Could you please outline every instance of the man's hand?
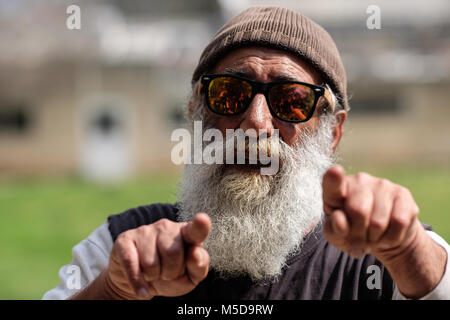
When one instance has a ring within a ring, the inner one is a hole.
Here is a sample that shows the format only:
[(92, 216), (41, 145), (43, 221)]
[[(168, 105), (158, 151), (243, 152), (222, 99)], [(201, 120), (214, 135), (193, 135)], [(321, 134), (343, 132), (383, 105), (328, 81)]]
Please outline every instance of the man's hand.
[(110, 256), (110, 261), (104, 277), (106, 284), (115, 297), (126, 299), (149, 299), (155, 296), (179, 296), (187, 293), (194, 289), (207, 275), (209, 266), (209, 253), (201, 246), (211, 230), (211, 220), (206, 214), (197, 214), (193, 221), (180, 223), (173, 222), (166, 219), (162, 219), (152, 224), (133, 229), (120, 234), (115, 243)]
[(323, 178), (323, 199), (326, 218), (324, 229), (326, 240), (339, 249), (357, 258), (367, 253), (372, 254), (387, 267), (401, 293), (410, 298), (419, 298), (430, 292), (441, 280), (445, 269), (447, 256), (445, 250), (428, 236), (417, 218), (419, 210), (410, 192), (405, 188), (387, 180), (374, 177), (364, 173), (360, 173), (354, 176), (346, 176), (343, 169), (339, 165), (328, 169)]
[(384, 179), (373, 177), (365, 173), (360, 173), (353, 176), (345, 176), (344, 170), (339, 165), (328, 169), (323, 178), (323, 190), (324, 210), (326, 215), (325, 234), (328, 241), (338, 248), (354, 257), (360, 257), (364, 254), (369, 252), (374, 255), (381, 254), (408, 244), (421, 226), (417, 218), (419, 210), (410, 192), (405, 188)]

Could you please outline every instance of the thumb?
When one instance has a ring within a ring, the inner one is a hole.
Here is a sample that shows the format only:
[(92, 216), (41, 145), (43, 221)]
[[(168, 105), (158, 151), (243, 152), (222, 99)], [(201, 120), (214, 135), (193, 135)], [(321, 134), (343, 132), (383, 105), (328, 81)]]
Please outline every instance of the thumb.
[(324, 207), (325, 213), (330, 214), (334, 209), (338, 208), (342, 208), (344, 199), (345, 199), (347, 190), (347, 185), (345, 173), (344, 169), (340, 166), (336, 165), (328, 169), (324, 175), (322, 181), (323, 195)]

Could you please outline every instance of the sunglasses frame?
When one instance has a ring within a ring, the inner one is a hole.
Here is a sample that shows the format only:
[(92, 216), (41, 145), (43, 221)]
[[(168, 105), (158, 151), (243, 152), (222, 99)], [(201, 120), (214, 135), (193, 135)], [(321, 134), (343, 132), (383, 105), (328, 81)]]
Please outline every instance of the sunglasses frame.
[[(200, 80), (201, 85), (199, 88), (198, 92), (204, 92), (206, 99), (206, 103), (210, 111), (216, 114), (229, 117), (239, 115), (247, 111), (256, 94), (261, 93), (265, 96), (266, 101), (272, 116), (282, 121), (296, 123), (306, 122), (311, 119), (314, 114), (317, 104), (320, 98), (323, 97), (327, 100), (329, 106), (334, 107), (332, 101), (331, 95), (325, 87), (308, 83), (296, 81), (283, 81), (269, 82), (265, 83), (256, 81), (240, 76), (232, 74), (203, 74)], [(279, 117), (274, 110), (271, 105), (269, 93), (271, 88), (276, 85), (280, 85), (281, 84), (299, 84), (311, 88), (313, 91), (315, 96), (313, 105), (310, 114), (303, 120), (289, 120)], [(211, 107), (209, 99), (209, 86), (212, 80), (221, 77), (229, 77), (244, 81), (250, 84), (252, 90), (249, 104), (239, 112), (231, 114), (225, 114), (217, 112)]]

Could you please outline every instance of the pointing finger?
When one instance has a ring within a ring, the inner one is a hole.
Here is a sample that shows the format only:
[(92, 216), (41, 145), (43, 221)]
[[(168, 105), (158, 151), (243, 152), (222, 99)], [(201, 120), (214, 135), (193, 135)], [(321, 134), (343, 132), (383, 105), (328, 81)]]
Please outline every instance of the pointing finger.
[(195, 216), (193, 220), (185, 224), (181, 229), (181, 233), (184, 241), (189, 244), (201, 244), (208, 236), (211, 229), (211, 221), (208, 215), (204, 213), (200, 213)]

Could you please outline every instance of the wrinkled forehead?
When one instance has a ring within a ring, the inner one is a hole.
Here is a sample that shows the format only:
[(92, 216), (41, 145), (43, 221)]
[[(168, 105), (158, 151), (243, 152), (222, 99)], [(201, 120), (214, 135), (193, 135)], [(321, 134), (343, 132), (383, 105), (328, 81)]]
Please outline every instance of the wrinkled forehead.
[(214, 67), (211, 73), (231, 73), (247, 77), (261, 82), (280, 81), (286, 80), (306, 82), (316, 84), (323, 84), (323, 80), (317, 71), (309, 64), (297, 56), (282, 50), (257, 46), (252, 46), (233, 50), (220, 59)]

